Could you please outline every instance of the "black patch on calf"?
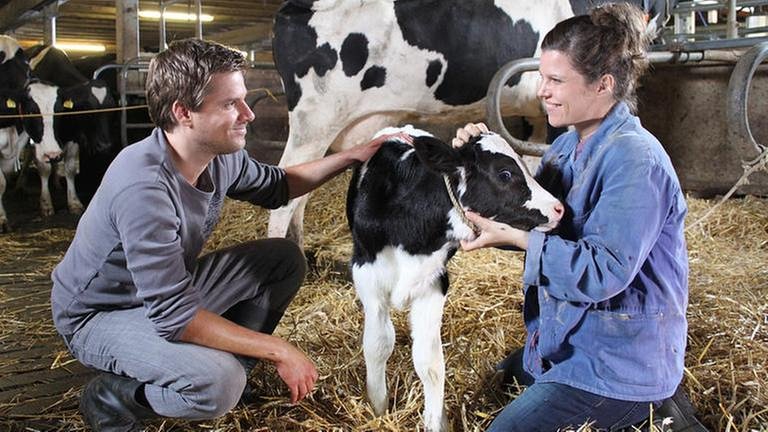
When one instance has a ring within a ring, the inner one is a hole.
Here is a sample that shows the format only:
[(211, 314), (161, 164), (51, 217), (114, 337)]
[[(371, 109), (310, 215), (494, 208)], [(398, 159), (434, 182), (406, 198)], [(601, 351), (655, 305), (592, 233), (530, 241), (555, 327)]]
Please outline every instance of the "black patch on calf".
[(412, 150), (412, 146), (396, 141), (389, 141), (367, 162), (365, 174), (360, 183), (360, 168), (356, 168), (350, 184), (347, 199), (347, 215), (354, 242), (352, 264), (372, 263), (377, 253), (389, 245), (400, 246), (410, 254), (429, 254), (441, 248), (447, 240), (448, 222), (446, 216), (451, 204), (440, 177), (425, 168), (414, 152), (402, 161), (401, 158), (405, 152)]
[[(485, 97), (491, 79), (504, 63), (514, 59), (533, 57), (539, 40), (539, 35), (528, 22), (522, 20), (515, 22), (489, 0), (460, 2), (418, 1), (402, 1), (394, 2), (396, 16), (406, 41), (413, 46), (441, 53), (448, 62), (442, 82), (435, 91), (436, 98), (450, 105), (463, 105), (475, 102)], [(509, 86), (515, 84), (520, 80), (518, 76), (510, 80)], [(495, 29), (490, 35), (488, 29)]]
[(319, 47), (317, 45), (317, 33), (308, 23), (314, 12), (306, 6), (311, 6), (311, 2), (285, 2), (277, 12), (274, 26), (273, 51), (276, 68), (282, 78), (289, 110), (293, 110), (301, 97), (302, 91), (294, 77), (304, 77), (312, 67), (320, 77), (334, 67), (338, 60), (337, 52), (326, 43)]
[(426, 83), (427, 87), (431, 87), (437, 80), (442, 70), (442, 63), (438, 60), (432, 60), (429, 64), (427, 69), (426, 78)]
[(340, 51), (340, 57), (345, 75), (349, 77), (354, 76), (362, 70), (368, 59), (368, 41), (365, 35), (358, 33), (352, 33), (345, 38)]
[(365, 71), (363, 78), (360, 83), (361, 90), (365, 90), (369, 88), (376, 87), (381, 87), (385, 84), (386, 78), (386, 68), (379, 66), (371, 66)]

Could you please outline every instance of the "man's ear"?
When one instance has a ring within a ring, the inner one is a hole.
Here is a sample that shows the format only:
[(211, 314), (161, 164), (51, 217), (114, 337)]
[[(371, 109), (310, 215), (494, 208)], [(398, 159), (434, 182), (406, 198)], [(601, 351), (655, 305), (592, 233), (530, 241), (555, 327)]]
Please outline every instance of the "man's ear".
[(440, 140), (433, 137), (423, 136), (414, 138), (413, 145), (418, 157), (427, 169), (438, 174), (452, 174), (461, 164), (461, 158), (458, 150)]
[(180, 102), (177, 100), (172, 103), (172, 112), (178, 124), (184, 126), (190, 127), (192, 124), (191, 114), (191, 110), (190, 110)]

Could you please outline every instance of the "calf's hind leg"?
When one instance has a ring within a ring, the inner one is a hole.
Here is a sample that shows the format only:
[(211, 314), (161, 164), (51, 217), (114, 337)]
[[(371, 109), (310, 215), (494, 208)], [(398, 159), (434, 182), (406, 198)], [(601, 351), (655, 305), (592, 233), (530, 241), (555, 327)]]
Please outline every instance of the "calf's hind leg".
[(423, 386), (425, 406), (423, 416), (426, 432), (441, 432), (448, 431), (448, 422), (444, 412), (444, 399), (445, 365), (441, 339), (441, 324), (445, 298), (442, 292), (440, 281), (435, 281), (425, 294), (413, 300), (410, 311), (410, 320), (412, 339), (412, 354), (414, 366)]
[(353, 267), (353, 280), (364, 310), (364, 323), (363, 348), (366, 367), (366, 387), (369, 400), (377, 417), (386, 413), (388, 405), (388, 392), (386, 378), (386, 364), (393, 351), (395, 339), (395, 334), (390, 315), (390, 309), (383, 290), (371, 273), (357, 267)]

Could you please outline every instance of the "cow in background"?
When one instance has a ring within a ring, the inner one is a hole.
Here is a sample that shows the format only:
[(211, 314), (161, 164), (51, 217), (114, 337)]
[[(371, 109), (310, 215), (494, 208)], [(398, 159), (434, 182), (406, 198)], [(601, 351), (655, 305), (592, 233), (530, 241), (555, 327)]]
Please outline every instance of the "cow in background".
[[(543, 0), (534, 2), (514, 0), (411, 0), (407, 1), (385, 0), (288, 0), (275, 16), (273, 46), (274, 61), (283, 82), (289, 109), (289, 135), (280, 165), (289, 166), (321, 157), (330, 149), (339, 150), (363, 141), (383, 126), (438, 118), (447, 123), (461, 124), (484, 117), (484, 98), (493, 75), (509, 60), (539, 56), (541, 39), (555, 24), (605, 0)], [(536, 95), (539, 74), (529, 71), (511, 79), (502, 98), (504, 115), (525, 117), (541, 132), (536, 139), (544, 141), (545, 116)], [(308, 196), (303, 196), (270, 213), (269, 236), (289, 236), (301, 244), (303, 215)], [(651, 16), (660, 16), (666, 7), (666, 0), (643, 0), (647, 4), (655, 3)]]
[(463, 215), (466, 209), (521, 229), (547, 231), (556, 227), (564, 213), (563, 205), (535, 181), (520, 158), (499, 135), (488, 133), (474, 138), (459, 149), (455, 149), (421, 130), (407, 127), (403, 129), (385, 129), (379, 133), (405, 132), (415, 137), (412, 145), (396, 140), (388, 141), (361, 167), (355, 169), (349, 188), (347, 203), (347, 216), (353, 239), (352, 272), (355, 287), (364, 309), (364, 348), (367, 393), (376, 415), (383, 415), (389, 405), (385, 371), (386, 363), (394, 348), (395, 336), (389, 310), (410, 308), (410, 320), (413, 364), (424, 389), (424, 422), (426, 431), (448, 431), (443, 405), (445, 369), (440, 329), (445, 299), (448, 289), (447, 263), (457, 250), (460, 240), (472, 240), (476, 235)]
[[(16, 116), (27, 98), (25, 87), (30, 75), (29, 65), (20, 46), (16, 40), (4, 35), (0, 35), (0, 116)], [(22, 128), (21, 119), (0, 117), (0, 231), (4, 232), (8, 230), (7, 216), (1, 201), (7, 186), (6, 177), (18, 172), (20, 168), (19, 154), (23, 144), (19, 134)]]
[[(32, 77), (52, 83), (60, 88), (60, 96), (66, 101), (71, 101), (65, 109), (73, 111), (95, 110), (115, 108), (117, 105), (105, 81), (99, 80), (92, 80), (82, 74), (74, 65), (65, 52), (53, 46), (39, 45), (27, 50), (26, 54), (29, 59)], [(57, 129), (62, 139), (76, 141), (87, 156), (108, 152), (112, 147), (113, 140), (110, 126), (112, 122), (113, 114), (105, 113), (81, 114), (63, 117), (56, 117)]]

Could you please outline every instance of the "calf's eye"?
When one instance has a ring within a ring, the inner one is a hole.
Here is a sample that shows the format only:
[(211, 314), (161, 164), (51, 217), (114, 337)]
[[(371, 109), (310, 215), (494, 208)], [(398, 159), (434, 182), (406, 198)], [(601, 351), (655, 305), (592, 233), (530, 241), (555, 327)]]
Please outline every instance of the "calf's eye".
[(512, 175), (510, 171), (506, 170), (500, 170), (498, 174), (499, 179), (503, 182), (508, 182), (512, 180)]

